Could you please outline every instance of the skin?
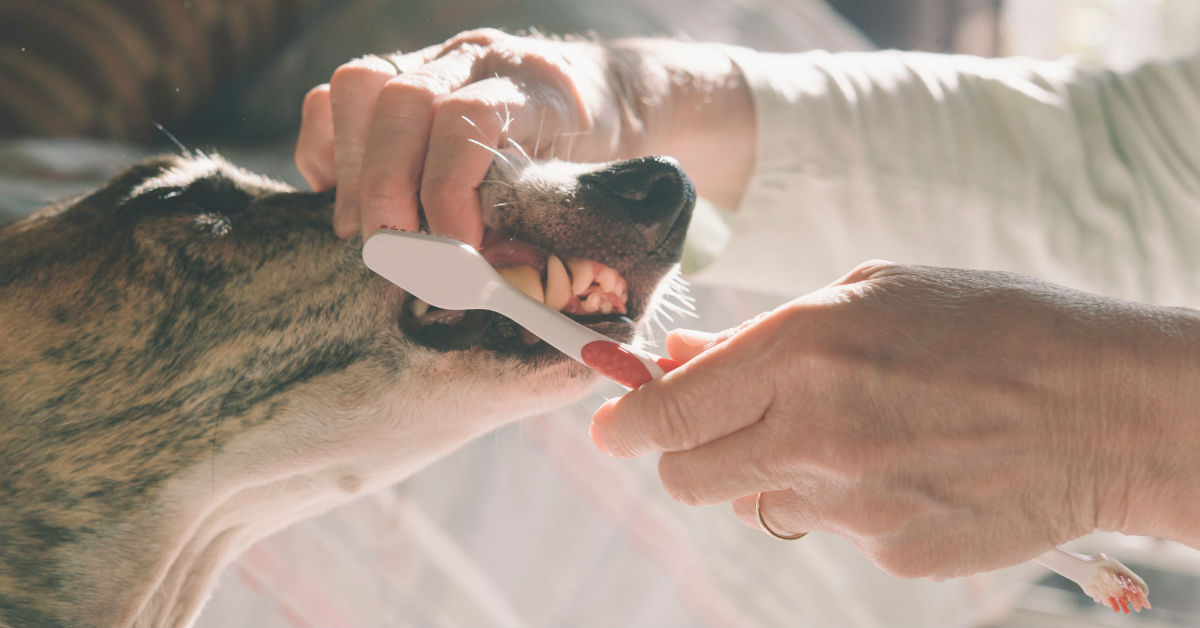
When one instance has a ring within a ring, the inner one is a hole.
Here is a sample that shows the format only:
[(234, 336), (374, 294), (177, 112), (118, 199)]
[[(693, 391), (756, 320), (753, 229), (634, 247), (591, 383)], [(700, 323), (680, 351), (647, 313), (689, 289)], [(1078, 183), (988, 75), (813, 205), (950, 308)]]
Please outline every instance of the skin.
[[(591, 430), (598, 447), (620, 458), (659, 452), (662, 484), (677, 500), (689, 505), (730, 502), (741, 521), (758, 528), (753, 499), (761, 490), (764, 515), (779, 533), (822, 530), (846, 536), (883, 569), (902, 577), (952, 577), (1017, 563), (1094, 529), (1161, 536), (1200, 546), (1200, 470), (1192, 452), (1200, 448), (1195, 385), (1200, 365), (1200, 314), (1192, 310), (1156, 307), (1099, 297), (1012, 274), (874, 263), (867, 263), (833, 285), (717, 335), (678, 329), (668, 337), (668, 352), (686, 366), (598, 409)], [(492, 156), (467, 140), (506, 150), (515, 140), (534, 156), (599, 161), (653, 154), (676, 155), (703, 197), (736, 208), (753, 170), (756, 124), (750, 92), (738, 69), (717, 46), (657, 40), (556, 41), (481, 30), (387, 61), (371, 57), (348, 62), (306, 97), (296, 165), (317, 191), (338, 185), (334, 229), (341, 238), (369, 232), (384, 223), (415, 230), (420, 206), (432, 230), (478, 246), (481, 235), (477, 189)]]
[(605, 44), (513, 36), (487, 29), (466, 32), (445, 43), (391, 58), (365, 57), (339, 66), (328, 83), (313, 88), (305, 98), (295, 157), (298, 168), (316, 192), (337, 186), (334, 228), (339, 237), (367, 234), (384, 224), (416, 230), (419, 206), (424, 209), (431, 231), (478, 246), (483, 236), (477, 190), (493, 158), (470, 140), (511, 152), (514, 141), (533, 157), (599, 162), (657, 154), (675, 155), (708, 199), (735, 207), (752, 169), (755, 131), (753, 108), (745, 81), (727, 56), (709, 45), (636, 40)]
[(676, 330), (667, 341), (671, 356), (688, 364), (598, 409), (591, 428), (597, 447), (619, 458), (663, 451), (658, 469), (665, 489), (682, 504), (697, 505), (730, 502), (741, 521), (758, 528), (754, 496), (764, 490), (762, 509), (772, 529), (782, 533), (819, 530), (845, 536), (881, 568), (900, 577), (954, 577), (1019, 563), (1095, 529), (1160, 536), (1200, 545), (1195, 524), (1200, 514), (1194, 498), (1200, 486), (1195, 453), (1200, 441), (1194, 409), (1200, 401), (1194, 383), (1200, 372), (1200, 314), (1191, 309), (1158, 307), (1096, 296), (1015, 274), (867, 262), (836, 283), (717, 335)]

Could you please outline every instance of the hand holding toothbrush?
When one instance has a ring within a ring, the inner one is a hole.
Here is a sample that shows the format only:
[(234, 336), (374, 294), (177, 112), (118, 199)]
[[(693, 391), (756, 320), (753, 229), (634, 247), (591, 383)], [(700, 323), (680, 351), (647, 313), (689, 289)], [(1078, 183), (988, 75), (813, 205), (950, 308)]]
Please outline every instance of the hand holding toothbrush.
[(593, 436), (599, 446), (617, 457), (664, 451), (659, 466), (663, 486), (681, 503), (696, 505), (729, 501), (743, 522), (758, 528), (754, 498), (762, 491), (762, 512), (772, 528), (786, 534), (819, 529), (846, 537), (882, 568), (900, 577), (953, 577), (1022, 563), (1095, 529), (1157, 535), (1195, 544), (1200, 534), (1195, 496), (1200, 435), (1191, 416), (1198, 402), (1200, 315), (1190, 310), (1162, 308), (1103, 298), (1011, 274), (877, 263), (865, 264), (835, 284), (720, 334), (672, 333), (667, 344), (671, 357), (686, 364), (672, 373), (601, 407), (593, 417)]

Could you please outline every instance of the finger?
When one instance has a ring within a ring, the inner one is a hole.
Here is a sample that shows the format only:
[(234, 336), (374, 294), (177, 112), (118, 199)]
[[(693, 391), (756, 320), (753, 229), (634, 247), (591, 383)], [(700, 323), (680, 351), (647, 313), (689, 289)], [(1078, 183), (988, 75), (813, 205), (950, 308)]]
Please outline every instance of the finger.
[(873, 259), (861, 263), (844, 276), (834, 282), (829, 286), (849, 285), (859, 283), (882, 276), (898, 273), (902, 270), (901, 265), (883, 259)]
[(503, 167), (516, 167), (520, 155), (496, 156), (495, 149), (510, 149), (508, 132), (514, 127), (525, 128), (528, 97), (517, 85), (507, 78), (494, 78), (472, 84), (442, 99), (438, 106), (421, 184), (421, 199), (431, 231), (478, 246), (482, 239), (481, 210), (478, 189), (494, 160), (499, 160)]
[(378, 55), (385, 58), (393, 64), (399, 74), (403, 74), (419, 70), (422, 66), (436, 58), (449, 49), (449, 45), (444, 43), (427, 46), (421, 49), (404, 53), (399, 52), (388, 54)]
[(381, 88), (374, 112), (366, 147), (363, 154), (359, 196), (361, 204), (361, 226), (364, 237), (385, 224), (411, 231), (418, 229), (418, 193), (429, 150), (444, 140), (432, 136), (437, 100), (472, 81), (473, 63), (477, 56), (472, 52), (458, 52), (434, 60), (415, 71), (390, 78)]
[(679, 362), (685, 362), (689, 361), (707, 349), (723, 342), (732, 335), (731, 331), (712, 333), (687, 329), (677, 329), (669, 332), (666, 341), (668, 352), (672, 359)]
[(817, 522), (811, 514), (811, 510), (801, 497), (794, 490), (777, 490), (763, 491), (757, 511), (755, 506), (758, 492), (737, 498), (731, 503), (735, 516), (747, 526), (765, 531), (758, 517), (760, 511), (763, 519), (775, 533), (785, 536), (809, 532), (819, 529)]
[(654, 451), (677, 451), (691, 449), (751, 425), (762, 417), (773, 397), (770, 381), (763, 376), (764, 365), (756, 363), (755, 339), (734, 337), (710, 349), (662, 379), (653, 381), (599, 408), (593, 416), (594, 438), (601, 449), (615, 456), (634, 456)]
[(295, 162), (298, 169), (313, 190), (319, 192), (330, 188), (336, 183), (333, 145), (334, 133), (329, 84), (322, 84), (311, 89), (305, 97), (302, 106), (302, 121), (295, 152)]
[(731, 501), (740, 496), (759, 491), (792, 487), (792, 481), (783, 472), (787, 467), (779, 462), (788, 458), (788, 444), (762, 421), (694, 449), (665, 453), (660, 457), (658, 469), (662, 485), (674, 499), (687, 505), (698, 506)]
[(376, 57), (364, 57), (340, 66), (333, 74), (330, 81), (330, 94), (334, 133), (334, 157), (337, 186), (334, 217), (334, 229), (339, 237), (348, 238), (356, 233), (360, 222), (359, 191), (359, 180), (362, 161), (372, 117), (381, 88), (396, 72), (390, 63)]

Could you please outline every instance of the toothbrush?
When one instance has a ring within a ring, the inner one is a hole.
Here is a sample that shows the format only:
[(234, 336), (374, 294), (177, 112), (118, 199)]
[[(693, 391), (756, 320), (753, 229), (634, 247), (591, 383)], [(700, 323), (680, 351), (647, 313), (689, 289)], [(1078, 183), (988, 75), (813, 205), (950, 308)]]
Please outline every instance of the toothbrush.
[(1033, 559), (1039, 564), (1073, 581), (1081, 587), (1083, 591), (1099, 604), (1111, 606), (1114, 612), (1130, 613), (1131, 606), (1134, 612), (1151, 608), (1147, 598), (1148, 588), (1143, 580), (1117, 560), (1105, 554), (1082, 555), (1057, 547)]
[(484, 309), (503, 314), (563, 353), (627, 388), (635, 389), (679, 366), (674, 360), (654, 355), (615, 341), (573, 320), (525, 294), (500, 276), (496, 271), (473, 247), (454, 239), (382, 228), (370, 235), (364, 243), (362, 257), (367, 267), (413, 295), (437, 307), (451, 310)]
[[(651, 354), (614, 341), (552, 309), (522, 292), (503, 278), (473, 247), (454, 239), (382, 228), (370, 235), (364, 243), (362, 257), (367, 267), (413, 295), (435, 306), (449, 310), (485, 309), (503, 314), (563, 353), (627, 388), (634, 389), (680, 366), (678, 362)], [(1080, 585), (1083, 591), (1099, 603), (1111, 605), (1114, 611), (1127, 613), (1150, 607), (1147, 599), (1148, 589), (1143, 580), (1118, 561), (1106, 555), (1084, 556), (1058, 547), (1038, 557), (1035, 561)]]

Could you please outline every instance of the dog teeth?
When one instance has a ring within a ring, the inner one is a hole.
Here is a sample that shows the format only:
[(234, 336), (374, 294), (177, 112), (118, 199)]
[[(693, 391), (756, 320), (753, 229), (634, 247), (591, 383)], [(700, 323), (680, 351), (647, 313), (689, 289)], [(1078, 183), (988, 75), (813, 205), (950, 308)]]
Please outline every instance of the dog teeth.
[(429, 311), (430, 304), (418, 298), (414, 297), (410, 300), (409, 309), (410, 313), (416, 318), (421, 318)]
[(537, 270), (527, 265), (501, 267), (497, 269), (498, 273), (510, 283), (526, 294), (540, 302), (545, 302), (541, 278)]
[(620, 278), (616, 270), (610, 267), (605, 266), (596, 276), (594, 280), (601, 288), (605, 292), (612, 292)]
[[(508, 282), (526, 294), (556, 310), (574, 314), (624, 314), (628, 289), (626, 281), (617, 270), (592, 260), (579, 258), (563, 259), (554, 254), (547, 254), (544, 273), (533, 265), (521, 264), (496, 267), (497, 272)], [(414, 315), (420, 317), (428, 308), (427, 303), (414, 301), (412, 305)]]
[(587, 313), (594, 313), (600, 310), (603, 298), (600, 292), (593, 292), (587, 296), (582, 305), (582, 310)]
[(594, 264), (591, 260), (581, 259), (572, 259), (568, 261), (571, 277), (571, 291), (573, 295), (582, 295), (592, 283), (594, 278)]
[(557, 256), (550, 254), (547, 259), (546, 281), (545, 288), (545, 304), (556, 310), (562, 310), (568, 303), (573, 295), (571, 281), (566, 269), (561, 260)]

